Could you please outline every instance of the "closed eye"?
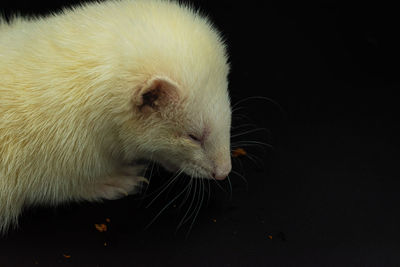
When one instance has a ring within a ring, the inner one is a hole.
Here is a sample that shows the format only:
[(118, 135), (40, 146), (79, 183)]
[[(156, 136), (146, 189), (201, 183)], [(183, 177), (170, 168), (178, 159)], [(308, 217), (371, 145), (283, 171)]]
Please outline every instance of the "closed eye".
[(202, 140), (194, 135), (190, 134), (187, 136), (193, 141), (200, 144), (202, 143)]

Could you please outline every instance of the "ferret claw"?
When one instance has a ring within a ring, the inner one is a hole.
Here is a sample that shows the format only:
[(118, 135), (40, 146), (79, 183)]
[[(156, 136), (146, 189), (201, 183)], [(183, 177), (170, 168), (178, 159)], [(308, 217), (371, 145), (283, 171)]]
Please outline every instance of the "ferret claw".
[(138, 177), (137, 181), (139, 182), (143, 182), (147, 184), (149, 184), (149, 180), (145, 177), (139, 176), (141, 177)]

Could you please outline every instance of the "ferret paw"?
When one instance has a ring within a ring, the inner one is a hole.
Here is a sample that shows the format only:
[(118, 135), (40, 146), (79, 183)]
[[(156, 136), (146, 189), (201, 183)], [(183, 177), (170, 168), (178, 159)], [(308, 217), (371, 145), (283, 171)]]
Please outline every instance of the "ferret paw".
[(113, 200), (137, 193), (141, 187), (141, 183), (148, 183), (148, 180), (144, 177), (138, 176), (134, 177), (130, 176), (117, 176), (115, 177), (110, 177), (104, 181), (100, 184), (96, 185), (95, 194), (95, 198), (107, 199), (108, 200)]

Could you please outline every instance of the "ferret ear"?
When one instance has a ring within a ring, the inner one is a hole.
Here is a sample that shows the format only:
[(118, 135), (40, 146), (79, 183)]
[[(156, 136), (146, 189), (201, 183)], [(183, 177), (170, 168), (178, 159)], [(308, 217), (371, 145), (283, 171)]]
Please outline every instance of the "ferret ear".
[(155, 77), (143, 84), (143, 86), (135, 93), (135, 102), (140, 111), (146, 113), (155, 111), (159, 111), (165, 107), (175, 103), (179, 101), (179, 96), (178, 85), (170, 79), (166, 77)]

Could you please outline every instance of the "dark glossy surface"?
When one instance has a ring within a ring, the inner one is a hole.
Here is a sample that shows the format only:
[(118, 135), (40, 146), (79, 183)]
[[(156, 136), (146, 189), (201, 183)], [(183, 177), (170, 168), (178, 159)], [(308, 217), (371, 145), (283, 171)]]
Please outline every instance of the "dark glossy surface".
[[(233, 104), (246, 97), (261, 96), (272, 98), (282, 106), (283, 112), (275, 105), (262, 99), (250, 99), (239, 104), (244, 108), (234, 114), (233, 126), (251, 123), (268, 130), (233, 137), (232, 142), (253, 141), (272, 143), (273, 149), (237, 144), (259, 159), (257, 163), (244, 156), (234, 161), (234, 170), (247, 178), (247, 185), (237, 174), (231, 173), (232, 195), (227, 180), (219, 184), (227, 193), (211, 182), (211, 196), (208, 202), (205, 194), (204, 203), (190, 231), (191, 220), (176, 231), (192, 200), (192, 194), (180, 210), (181, 199), (167, 207), (158, 219), (149, 228), (145, 229), (152, 220), (184, 187), (188, 180), (183, 179), (170, 190), (166, 190), (150, 207), (146, 208), (155, 195), (142, 200), (139, 196), (95, 204), (72, 204), (66, 207), (31, 209), (21, 218), (20, 228), (0, 240), (0, 266), (396, 266), (400, 264), (400, 230), (399, 134), (398, 99), (394, 92), (399, 87), (398, 68), (399, 57), (397, 35), (397, 18), (392, 8), (371, 6), (341, 7), (332, 2), (313, 8), (291, 6), (279, 7), (251, 1), (241, 5), (228, 1), (199, 1), (194, 4), (210, 14), (217, 26), (226, 36), (231, 54), (232, 68), (230, 88)], [(148, 193), (155, 192), (171, 175), (162, 172), (155, 173)], [(26, 8), (37, 13), (63, 4), (54, 1), (47, 9), (43, 7)], [(109, 229), (105, 232), (96, 231), (95, 224), (106, 223)], [(252, 128), (234, 128), (233, 135)], [(194, 197), (193, 206), (201, 199)]]

